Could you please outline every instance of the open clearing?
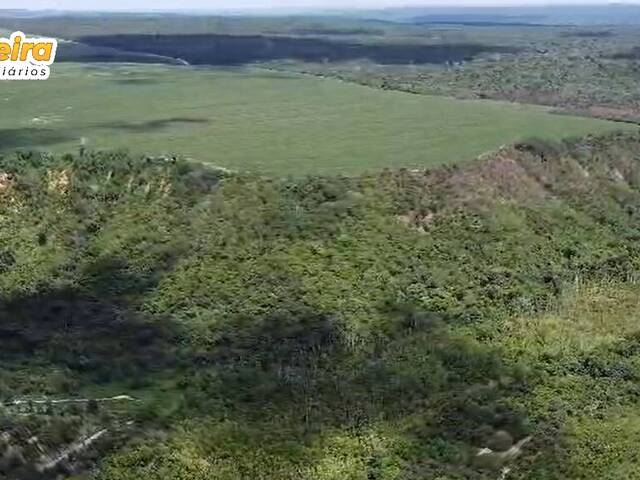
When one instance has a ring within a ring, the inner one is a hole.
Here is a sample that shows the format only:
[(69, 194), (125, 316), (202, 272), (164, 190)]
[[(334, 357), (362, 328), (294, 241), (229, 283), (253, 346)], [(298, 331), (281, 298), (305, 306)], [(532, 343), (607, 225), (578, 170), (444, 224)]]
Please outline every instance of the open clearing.
[(30, 148), (57, 151), (76, 150), (81, 143), (93, 149), (128, 149), (134, 153), (168, 154), (177, 153), (198, 160), (237, 170), (248, 170), (270, 174), (338, 173), (351, 174), (388, 167), (423, 167), (470, 159), (505, 144), (533, 136), (554, 139), (633, 127), (591, 119), (553, 115), (546, 108), (487, 101), (467, 101), (378, 90), (328, 79), (282, 74), (256, 69), (206, 69), (150, 65), (97, 65), (57, 64), (52, 67), (51, 80), (44, 82), (4, 82), (0, 97), (0, 149), (5, 151)]

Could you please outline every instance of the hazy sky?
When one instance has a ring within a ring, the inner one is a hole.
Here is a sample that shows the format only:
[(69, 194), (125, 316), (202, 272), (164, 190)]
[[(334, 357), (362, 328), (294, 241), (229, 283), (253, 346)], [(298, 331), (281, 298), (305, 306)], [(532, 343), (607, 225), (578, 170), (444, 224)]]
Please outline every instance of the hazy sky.
[[(289, 10), (313, 8), (338, 9), (400, 7), (405, 6), (424, 6), (428, 5), (443, 6), (475, 6), (571, 4), (598, 4), (607, 3), (606, 0), (565, 0), (561, 1), (539, 0), (464, 0), (458, 1), (446, 0), (275, 0), (118, 0), (32, 0), (24, 5), (31, 9), (93, 10), (223, 10), (268, 9)], [(640, 0), (632, 0), (624, 3), (640, 3)]]

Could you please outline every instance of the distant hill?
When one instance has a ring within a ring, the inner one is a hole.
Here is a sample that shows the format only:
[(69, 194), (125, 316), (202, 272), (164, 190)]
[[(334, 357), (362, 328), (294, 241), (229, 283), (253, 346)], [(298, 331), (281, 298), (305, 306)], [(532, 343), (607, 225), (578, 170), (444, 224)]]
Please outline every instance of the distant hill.
[(612, 5), (576, 6), (564, 6), (558, 5), (522, 7), (430, 7), (390, 9), (367, 12), (367, 17), (390, 21), (415, 23), (484, 24), (493, 24), (572, 25), (640, 25), (640, 5), (622, 4), (610, 4)]
[(183, 10), (175, 9), (165, 12), (125, 12), (93, 11), (44, 10), (36, 11), (16, 9), (0, 9), (0, 17), (25, 19), (67, 16), (89, 18), (106, 16), (113, 20), (119, 18), (143, 18), (168, 19), (180, 23), (181, 19), (192, 17), (225, 19), (225, 22), (234, 23), (244, 18), (265, 19), (280, 19), (285, 23), (294, 19), (331, 19), (336, 22), (341, 19), (353, 19), (408, 23), (488, 24), (507, 25), (531, 24), (552, 25), (640, 25), (640, 4), (615, 3), (598, 5), (563, 5), (476, 7), (411, 7), (376, 9), (323, 10), (319, 9), (268, 9), (250, 10), (246, 9), (224, 10), (214, 8), (197, 10)]

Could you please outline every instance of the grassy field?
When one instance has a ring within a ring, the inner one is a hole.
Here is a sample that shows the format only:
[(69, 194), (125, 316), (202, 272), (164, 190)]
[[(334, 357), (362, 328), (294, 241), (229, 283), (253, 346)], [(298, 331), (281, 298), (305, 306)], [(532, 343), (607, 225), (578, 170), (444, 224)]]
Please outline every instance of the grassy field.
[(485, 101), (466, 101), (379, 90), (327, 79), (273, 73), (256, 69), (221, 70), (129, 65), (90, 66), (75, 64), (61, 64), (53, 66), (52, 77), (48, 82), (10, 82), (3, 85), (0, 103), (5, 114), (0, 117), (0, 149), (4, 151), (35, 148), (60, 152), (76, 150), (82, 142), (92, 149), (128, 149), (134, 153), (177, 154), (228, 168), (273, 174), (336, 173), (352, 174), (385, 167), (422, 167), (470, 159), (507, 143), (534, 136), (555, 139), (622, 128), (620, 124), (550, 114), (546, 108)]

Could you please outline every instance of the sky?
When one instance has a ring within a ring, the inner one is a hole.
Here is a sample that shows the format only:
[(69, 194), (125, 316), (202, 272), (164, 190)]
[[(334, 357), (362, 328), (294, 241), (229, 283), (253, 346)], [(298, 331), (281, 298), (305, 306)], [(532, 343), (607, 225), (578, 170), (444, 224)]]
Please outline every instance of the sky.
[[(357, 9), (372, 9), (409, 6), (484, 6), (570, 4), (604, 4), (607, 0), (564, 0), (560, 1), (546, 0), (397, 0), (182, 0), (178, 3), (174, 0), (31, 0), (27, 3), (30, 10), (52, 9), (61, 10), (185, 10), (231, 11), (252, 10), (273, 10), (334, 9), (344, 10)], [(640, 3), (640, 0), (631, 0), (623, 3)]]

